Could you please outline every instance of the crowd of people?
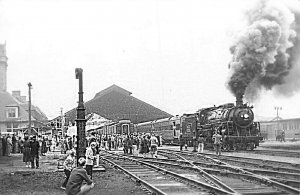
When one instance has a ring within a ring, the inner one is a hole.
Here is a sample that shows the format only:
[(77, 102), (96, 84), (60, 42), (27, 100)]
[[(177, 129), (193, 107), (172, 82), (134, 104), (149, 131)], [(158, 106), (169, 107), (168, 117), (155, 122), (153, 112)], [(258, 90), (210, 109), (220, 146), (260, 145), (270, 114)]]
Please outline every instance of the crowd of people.
[[(76, 169), (76, 157), (75, 150), (77, 145), (76, 142), (76, 138), (66, 137), (60, 142), (61, 148), (61, 153), (69, 153), (63, 164), (64, 172), (66, 177), (62, 184), (61, 188), (66, 191), (67, 194), (86, 193), (91, 190), (94, 186), (93, 181), (92, 183), (93, 168), (99, 166), (99, 154), (100, 150), (123, 150), (124, 154), (139, 155), (144, 155), (148, 153), (153, 157), (157, 157), (157, 149), (161, 144), (162, 139), (158, 136), (157, 138), (154, 134), (139, 134), (121, 135), (117, 134), (111, 135), (97, 135), (92, 133), (90, 136), (86, 137), (86, 151), (84, 159), (81, 157), (78, 162), (78, 166)], [(85, 180), (86, 184), (82, 184)]]
[(2, 155), (5, 156), (11, 156), (12, 153), (23, 153), (25, 141), (29, 139), (31, 142), (33, 138), (34, 137), (39, 144), (40, 148), (40, 152), (42, 156), (43, 155), (48, 151), (47, 145), (47, 141), (46, 138), (42, 138), (42, 136), (37, 136), (39, 137), (33, 136), (29, 137), (25, 135), (24, 138), (21, 138), (21, 137), (14, 134), (13, 135), (7, 134), (9, 135), (1, 135), (2, 147)]
[(20, 147), (18, 147), (19, 143), (19, 138), (13, 134), (14, 135), (7, 134), (9, 135), (4, 135), (6, 134), (2, 135), (1, 134), (2, 147), (2, 155), (5, 156), (11, 156), (12, 153), (16, 153), (21, 152), (20, 149)]
[[(86, 193), (91, 190), (94, 186), (92, 179), (93, 167), (99, 166), (99, 154), (100, 150), (123, 150), (124, 154), (143, 156), (150, 156), (157, 159), (157, 153), (158, 147), (162, 145), (163, 138), (154, 134), (136, 133), (128, 134), (99, 135), (92, 133), (90, 136), (86, 137), (86, 150), (85, 157), (80, 158), (76, 165), (76, 156), (77, 138), (76, 136), (54, 137), (50, 140), (44, 137), (38, 136), (30, 136), (26, 135), (22, 138), (12, 135), (2, 136), (2, 144), (3, 154), (10, 156), (11, 153), (23, 153), (23, 159), (26, 167), (39, 168), (39, 155), (44, 155), (49, 151), (61, 151), (62, 154), (68, 154), (63, 164), (64, 170), (66, 177), (62, 183), (61, 187), (68, 194)], [(205, 139), (204, 136), (200, 135), (197, 140), (194, 140), (194, 150), (198, 149), (198, 152), (203, 152)], [(213, 138), (217, 154), (221, 154), (220, 149), (222, 136), (217, 130), (214, 136), (213, 134)], [(181, 134), (180, 141), (180, 150), (184, 145), (186, 146)]]

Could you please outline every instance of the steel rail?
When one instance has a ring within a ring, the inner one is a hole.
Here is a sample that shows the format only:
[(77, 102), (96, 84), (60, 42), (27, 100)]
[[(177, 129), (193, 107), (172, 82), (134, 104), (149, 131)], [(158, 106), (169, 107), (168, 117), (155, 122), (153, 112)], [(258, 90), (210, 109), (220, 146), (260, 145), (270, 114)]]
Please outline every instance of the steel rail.
[[(286, 191), (290, 192), (290, 193), (299, 195), (300, 194), (300, 190), (297, 189), (281, 183), (270, 179), (267, 177), (262, 176), (255, 174), (243, 169), (244, 168), (237, 167), (221, 161), (220, 160), (216, 160), (210, 157), (209, 158), (217, 163), (221, 163), (229, 167), (231, 167), (240, 171), (246, 174), (252, 175), (252, 176), (262, 180), (271, 185), (271, 184), (275, 187), (277, 187), (285, 190)], [(202, 154), (196, 153), (197, 154), (193, 154), (193, 155), (200, 156), (203, 158), (207, 158), (208, 157)], [(184, 153), (190, 155), (192, 155), (192, 154), (188, 152), (180, 152), (180, 153)], [(178, 153), (177, 151), (172, 150), (172, 152), (174, 152)]]
[[(300, 164), (294, 163), (290, 163), (277, 161), (269, 160), (258, 159), (246, 157), (239, 157), (231, 155), (227, 155), (225, 156), (221, 156), (221, 158), (242, 159), (247, 160), (242, 162), (246, 162), (245, 163), (250, 160), (255, 161), (262, 162), (266, 164), (270, 164), (274, 163), (286, 166), (290, 166), (298, 168), (300, 168)], [(212, 156), (216, 156), (216, 154), (209, 153), (205, 153), (205, 155)], [(173, 149), (172, 151), (174, 151)]]
[(132, 177), (133, 178), (134, 178), (136, 182), (140, 183), (147, 187), (149, 191), (156, 193), (158, 195), (167, 195), (167, 194), (163, 192), (154, 186), (145, 181), (146, 180), (141, 179), (129, 171), (123, 168), (119, 165), (108, 159), (101, 156), (100, 157), (101, 159), (105, 161), (106, 161), (111, 164), (115, 167), (116, 167)]
[[(199, 171), (201, 173), (198, 169), (196, 169), (193, 167), (188, 167), (190, 166), (183, 167), (181, 164), (185, 165), (186, 164), (188, 163), (184, 162), (177, 161), (179, 164), (174, 164), (176, 161), (174, 160), (169, 162), (165, 162), (155, 159), (154, 161), (150, 159), (149, 160), (145, 159), (146, 160), (142, 160), (142, 161), (150, 163), (160, 164), (160, 165), (176, 167), (187, 168), (193, 170)], [(283, 183), (290, 186), (295, 187), (300, 185), (300, 182), (296, 180), (290, 180), (271, 177), (270, 179)], [(216, 170), (208, 168), (203, 168), (204, 171), (210, 173), (208, 172), (214, 173), (218, 173), (224, 175), (228, 175), (229, 173), (229, 172), (225, 170)], [(250, 180), (254, 178), (250, 175), (247, 174), (247, 175), (239, 173), (233, 173), (231, 172), (230, 174), (234, 175), (239, 176), (239, 175), (244, 177), (249, 178), (249, 176), (251, 176)]]
[(198, 172), (202, 173), (204, 175), (217, 185), (219, 187), (225, 190), (230, 192), (238, 194), (237, 193), (237, 191), (231, 188), (214, 176), (208, 173), (203, 169), (202, 169), (198, 166), (193, 163), (195, 162), (192, 162), (181, 156), (177, 154), (172, 154), (175, 155), (179, 158), (180, 158), (189, 164), (194, 168), (198, 170)]
[[(134, 158), (123, 155), (122, 157), (125, 159), (126, 159), (137, 162), (139, 163), (155, 169), (164, 173), (188, 182), (193, 183), (193, 184), (201, 187), (207, 189), (205, 190), (209, 190), (214, 193), (223, 194), (232, 194), (236, 195), (239, 193), (233, 193), (220, 188), (215, 187), (210, 185), (193, 179), (187, 178), (183, 176), (179, 175), (175, 173), (149, 163), (134, 159)], [(107, 153), (112, 154), (117, 156), (121, 156), (120, 155), (109, 152)]]

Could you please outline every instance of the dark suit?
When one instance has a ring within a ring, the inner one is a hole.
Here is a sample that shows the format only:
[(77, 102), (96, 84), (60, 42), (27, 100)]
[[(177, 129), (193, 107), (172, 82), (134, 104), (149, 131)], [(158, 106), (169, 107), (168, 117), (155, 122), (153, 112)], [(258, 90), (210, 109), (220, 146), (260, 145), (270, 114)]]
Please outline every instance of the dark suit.
[(30, 142), (31, 154), (31, 167), (34, 168), (34, 159), (36, 162), (36, 168), (40, 167), (39, 166), (39, 142), (38, 143), (35, 139), (34, 141)]

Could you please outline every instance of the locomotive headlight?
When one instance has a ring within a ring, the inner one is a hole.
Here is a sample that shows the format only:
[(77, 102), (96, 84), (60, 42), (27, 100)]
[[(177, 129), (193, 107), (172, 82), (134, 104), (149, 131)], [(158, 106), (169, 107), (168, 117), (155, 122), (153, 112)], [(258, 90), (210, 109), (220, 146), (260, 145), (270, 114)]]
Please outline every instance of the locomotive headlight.
[(244, 119), (248, 119), (249, 117), (249, 115), (248, 114), (244, 114), (243, 118), (244, 116)]

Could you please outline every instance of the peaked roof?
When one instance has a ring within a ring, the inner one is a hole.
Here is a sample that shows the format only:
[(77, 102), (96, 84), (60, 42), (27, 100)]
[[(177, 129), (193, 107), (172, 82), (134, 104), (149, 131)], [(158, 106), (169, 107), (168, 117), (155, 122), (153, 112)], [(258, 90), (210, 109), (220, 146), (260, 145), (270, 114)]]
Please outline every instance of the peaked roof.
[[(19, 108), (19, 117), (16, 119), (11, 119), (9, 120), (20, 121), (28, 121), (29, 114), (28, 113), (28, 102), (24, 101), (26, 102), (21, 101), (13, 96), (9, 93), (4, 91), (1, 91), (0, 94), (0, 122), (4, 122), (7, 121), (6, 112), (6, 107), (11, 106), (18, 106)], [(36, 121), (41, 121), (39, 122), (47, 121), (47, 118), (45, 114), (37, 107), (33, 105), (32, 106), (32, 111), (31, 120)]]
[(131, 95), (132, 93), (114, 84), (113, 85), (97, 93), (94, 98), (97, 98), (102, 96), (106, 94), (111, 92), (112, 91), (118, 91), (118, 92), (123, 94), (126, 95)]
[[(132, 93), (116, 85), (113, 85), (97, 93), (94, 98), (90, 100), (85, 103), (86, 115), (92, 113), (96, 113), (105, 118), (112, 120), (116, 120), (129, 119), (132, 123), (137, 123), (171, 117), (172, 115), (157, 108), (136, 98), (131, 95)], [(66, 117), (73, 122), (76, 118), (76, 107), (66, 113)]]

